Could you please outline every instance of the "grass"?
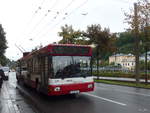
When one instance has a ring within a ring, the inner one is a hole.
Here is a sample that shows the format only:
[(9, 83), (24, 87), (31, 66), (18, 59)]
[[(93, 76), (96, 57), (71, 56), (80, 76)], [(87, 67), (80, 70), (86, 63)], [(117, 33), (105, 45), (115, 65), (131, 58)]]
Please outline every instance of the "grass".
[[(135, 78), (135, 74), (133, 73), (117, 72), (99, 72), (99, 73), (98, 75), (96, 71), (92, 73), (94, 74), (93, 75), (97, 76), (108, 77), (117, 77), (130, 78)], [(141, 73), (140, 76), (141, 79), (144, 79), (145, 78), (145, 74), (143, 73)], [(150, 78), (150, 74), (148, 74), (149, 79)]]
[(95, 80), (95, 82), (99, 83), (103, 83), (115, 85), (120, 85), (132, 87), (145, 88), (146, 88), (150, 89), (150, 84), (141, 83), (137, 85), (135, 84), (137, 83), (131, 82), (126, 82), (120, 81), (106, 80)]

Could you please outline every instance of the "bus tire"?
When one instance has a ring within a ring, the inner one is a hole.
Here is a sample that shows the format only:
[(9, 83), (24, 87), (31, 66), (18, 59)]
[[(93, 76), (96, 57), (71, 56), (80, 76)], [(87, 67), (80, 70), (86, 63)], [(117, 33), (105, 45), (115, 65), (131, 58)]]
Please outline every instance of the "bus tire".
[(40, 84), (38, 82), (36, 85), (36, 91), (39, 92), (40, 92)]
[(16, 76), (17, 80), (18, 85), (20, 83), (20, 79), (17, 77)]
[(69, 95), (73, 98), (78, 98), (79, 96), (79, 94), (71, 94)]

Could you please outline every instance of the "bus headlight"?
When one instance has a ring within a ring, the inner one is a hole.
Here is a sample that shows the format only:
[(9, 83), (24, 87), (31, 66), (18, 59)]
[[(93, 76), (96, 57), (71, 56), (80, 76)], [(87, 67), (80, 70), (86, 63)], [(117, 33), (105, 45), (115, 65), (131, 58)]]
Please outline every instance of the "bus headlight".
[(60, 91), (60, 87), (56, 87), (55, 86), (54, 91)]
[(88, 84), (88, 88), (93, 88), (93, 84)]

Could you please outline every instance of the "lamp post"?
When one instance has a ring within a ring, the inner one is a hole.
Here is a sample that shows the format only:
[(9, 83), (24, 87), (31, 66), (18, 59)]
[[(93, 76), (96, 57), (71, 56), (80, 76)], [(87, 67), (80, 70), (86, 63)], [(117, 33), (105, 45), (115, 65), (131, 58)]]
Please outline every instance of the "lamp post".
[(149, 30), (149, 26), (148, 22), (149, 18), (149, 11), (147, 11), (146, 14), (146, 26), (144, 27), (145, 39), (146, 43), (145, 41), (145, 48), (144, 46), (145, 50), (145, 83), (147, 84), (148, 83), (148, 79), (147, 68), (148, 67), (147, 62), (147, 58), (148, 44), (149, 42), (148, 41), (149, 35), (148, 37), (149, 33), (148, 34)]
[(99, 75), (98, 77), (99, 71), (99, 62), (98, 55), (99, 57), (98, 45), (96, 44), (92, 44), (91, 46), (93, 49), (96, 48), (96, 63), (97, 67), (96, 65), (97, 71), (97, 79), (99, 79)]

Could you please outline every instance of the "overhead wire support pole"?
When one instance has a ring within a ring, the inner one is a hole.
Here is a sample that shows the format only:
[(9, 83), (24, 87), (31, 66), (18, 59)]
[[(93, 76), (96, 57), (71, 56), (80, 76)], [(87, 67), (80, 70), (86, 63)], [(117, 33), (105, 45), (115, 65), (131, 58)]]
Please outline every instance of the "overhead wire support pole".
[(135, 39), (134, 37), (135, 41), (135, 62), (136, 66), (135, 64), (135, 70), (136, 84), (138, 85), (140, 81), (139, 80), (139, 27), (138, 23), (139, 25), (138, 20), (139, 22), (138, 17), (138, 8), (137, 3), (134, 3), (134, 31)]

